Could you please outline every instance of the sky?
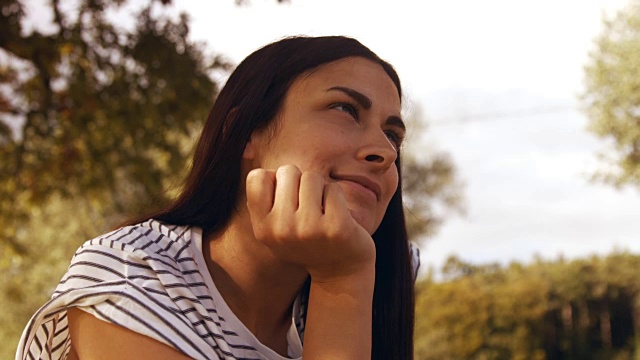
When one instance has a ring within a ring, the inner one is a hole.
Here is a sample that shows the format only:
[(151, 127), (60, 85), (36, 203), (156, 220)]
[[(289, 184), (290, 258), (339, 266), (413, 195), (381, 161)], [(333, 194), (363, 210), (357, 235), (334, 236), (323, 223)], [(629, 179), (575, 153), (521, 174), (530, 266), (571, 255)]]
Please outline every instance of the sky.
[(605, 166), (597, 159), (597, 153), (608, 150), (607, 142), (591, 135), (586, 129), (588, 120), (580, 108), (578, 97), (583, 90), (583, 69), (596, 36), (601, 32), (603, 16), (612, 16), (627, 3), (618, 0), (516, 1), (511, 0), (397, 1), (296, 0), (278, 5), (275, 0), (253, 0), (249, 6), (235, 6), (233, 1), (186, 1), (175, 0), (174, 4), (192, 17), (192, 38), (206, 43), (208, 49), (237, 63), (258, 47), (285, 36), (300, 34), (314, 35), (341, 34), (355, 37), (395, 66), (403, 80), (406, 113), (420, 109), (427, 125), (425, 134), (416, 133), (409, 139), (411, 150), (423, 154), (436, 150), (450, 153), (464, 185), (466, 216), (451, 214), (436, 236), (420, 241), (423, 269), (439, 269), (450, 254), (472, 263), (530, 262), (536, 257), (552, 260), (558, 257), (575, 258), (621, 251), (640, 252), (640, 191), (630, 188), (620, 190), (589, 181), (591, 173)]
[(583, 92), (583, 68), (594, 45), (593, 40), (601, 30), (603, 16), (611, 16), (626, 4), (624, 0), (482, 0), (293, 0), (282, 5), (273, 0), (249, 0), (250, 5), (236, 6), (234, 0), (172, 0), (177, 11), (184, 11), (191, 17), (191, 39), (204, 43), (209, 53), (223, 56), (236, 63), (261, 46), (285, 36), (338, 34), (355, 37), (395, 66), (403, 82), (405, 114), (420, 111), (426, 124), (426, 133), (415, 132), (409, 138), (409, 149), (421, 155), (440, 150), (450, 154), (464, 185), (466, 216), (452, 214), (434, 237), (419, 241), (424, 269), (439, 268), (450, 254), (472, 263), (531, 261), (536, 256), (551, 260), (558, 257), (573, 258), (626, 250), (640, 254), (640, 189), (629, 188), (616, 190), (607, 185), (589, 182), (590, 174), (604, 166), (595, 155), (608, 149), (607, 142), (586, 132), (587, 121), (577, 97)]

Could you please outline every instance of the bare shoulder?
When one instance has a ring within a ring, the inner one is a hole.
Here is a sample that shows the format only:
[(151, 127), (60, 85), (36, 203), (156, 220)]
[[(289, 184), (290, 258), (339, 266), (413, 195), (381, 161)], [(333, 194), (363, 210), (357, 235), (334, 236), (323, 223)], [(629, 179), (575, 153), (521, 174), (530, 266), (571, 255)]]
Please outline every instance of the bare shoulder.
[(149, 359), (184, 360), (191, 358), (169, 346), (146, 336), (117, 325), (100, 320), (88, 313), (76, 308), (67, 310), (72, 347), (69, 359), (87, 359), (91, 360), (108, 359), (138, 359), (142, 360)]

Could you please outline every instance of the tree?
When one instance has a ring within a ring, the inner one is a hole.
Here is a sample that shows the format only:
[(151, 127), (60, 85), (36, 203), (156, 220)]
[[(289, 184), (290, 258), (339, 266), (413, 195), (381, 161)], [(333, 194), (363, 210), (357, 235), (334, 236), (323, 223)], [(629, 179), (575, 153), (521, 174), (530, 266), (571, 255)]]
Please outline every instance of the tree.
[(429, 276), (418, 284), (416, 307), (416, 359), (427, 359), (636, 359), (638, 355), (640, 312), (640, 293), (638, 283), (640, 256), (623, 253), (614, 253), (604, 258), (575, 259), (569, 262), (562, 259), (554, 262), (540, 261), (527, 265), (512, 262), (507, 268), (495, 264), (473, 265), (454, 257), (450, 258), (441, 270), (447, 277), (438, 283)]
[(0, 23), (0, 50), (8, 60), (0, 70), (0, 156), (0, 183), (1, 243), (6, 251), (22, 249), (16, 237), (20, 222), (28, 217), (29, 210), (44, 203), (53, 194), (101, 199), (109, 192), (116, 193), (122, 186), (135, 186), (140, 199), (159, 194), (166, 184), (162, 181), (184, 167), (184, 139), (193, 135), (204, 117), (216, 93), (216, 85), (209, 77), (210, 70), (225, 66), (220, 60), (204, 57), (202, 46), (188, 41), (188, 19), (185, 14), (174, 20), (162, 15), (159, 1), (151, 1), (139, 11), (133, 31), (126, 31), (112, 23), (108, 14), (119, 10), (126, 1), (93, 0), (81, 2), (77, 8), (63, 9), (58, 0), (51, 1), (53, 17), (52, 32), (46, 33), (36, 30), (29, 32), (24, 28), (25, 16), (24, 4), (17, 0), (2, 0), (2, 19)]
[[(410, 239), (414, 241), (430, 237), (436, 234), (439, 227), (450, 212), (464, 215), (464, 206), (463, 185), (458, 176), (456, 168), (449, 154), (445, 152), (429, 148), (424, 144), (419, 142), (419, 136), (408, 140), (409, 145), (403, 153), (402, 175), (406, 220)], [(420, 135), (427, 131), (426, 122), (426, 117), (420, 107), (416, 107), (407, 117), (407, 122), (415, 135)]]
[(54, 0), (47, 5), (54, 21), (31, 31), (25, 3), (19, 0), (0, 0), (0, 179), (0, 271), (5, 275), (0, 283), (2, 307), (13, 310), (2, 315), (0, 358), (9, 358), (15, 347), (20, 331), (33, 311), (49, 297), (75, 249), (82, 241), (108, 229), (121, 219), (126, 209), (133, 212), (153, 199), (161, 202), (171, 195), (162, 190), (180, 178), (187, 166), (186, 154), (217, 92), (217, 84), (209, 78), (212, 70), (230, 68), (219, 58), (205, 55), (203, 45), (188, 41), (188, 16), (170, 17), (163, 9), (170, 1), (151, 0), (139, 7), (135, 17), (126, 17), (132, 28), (116, 24), (113, 19), (127, 14), (122, 8), (133, 5), (123, 0), (87, 0), (76, 3), (76, 7)]
[(604, 21), (604, 29), (596, 41), (596, 49), (591, 53), (589, 62), (585, 69), (585, 77), (586, 89), (582, 97), (583, 103), (590, 120), (589, 129), (600, 137), (613, 141), (613, 151), (604, 158), (608, 165), (608, 169), (596, 174), (596, 178), (619, 187), (627, 184), (640, 186), (640, 2), (632, 2), (614, 18)]

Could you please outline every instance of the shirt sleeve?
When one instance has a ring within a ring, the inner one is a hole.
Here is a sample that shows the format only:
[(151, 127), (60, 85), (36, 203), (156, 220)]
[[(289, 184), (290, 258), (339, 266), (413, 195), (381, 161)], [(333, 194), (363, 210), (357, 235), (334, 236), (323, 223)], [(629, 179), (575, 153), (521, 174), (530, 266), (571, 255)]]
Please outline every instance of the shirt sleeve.
[[(88, 242), (76, 252), (67, 272), (56, 289), (51, 300), (40, 309), (31, 319), (24, 331), (17, 350), (16, 359), (65, 359), (68, 355), (71, 345), (69, 336), (66, 309), (76, 307), (91, 314), (101, 320), (116, 324), (164, 343), (195, 359), (218, 359), (215, 349), (203, 340), (176, 302), (176, 297), (184, 296), (189, 297), (187, 293), (180, 295), (181, 287), (188, 288), (178, 267), (171, 266), (172, 258), (159, 256), (151, 258), (147, 253), (129, 248), (123, 243), (113, 247), (113, 243), (104, 245), (96, 242)], [(174, 293), (167, 293), (166, 288), (175, 287)], [(161, 269), (154, 263), (163, 262)]]

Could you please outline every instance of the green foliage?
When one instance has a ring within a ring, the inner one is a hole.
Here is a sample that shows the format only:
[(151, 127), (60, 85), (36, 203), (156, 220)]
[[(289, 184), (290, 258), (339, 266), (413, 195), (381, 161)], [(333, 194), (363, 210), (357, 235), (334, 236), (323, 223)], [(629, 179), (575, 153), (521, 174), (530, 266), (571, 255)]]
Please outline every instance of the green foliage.
[(28, 220), (17, 234), (27, 255), (4, 258), (9, 261), (4, 265), (0, 279), (0, 290), (2, 294), (0, 301), (2, 308), (11, 310), (0, 312), (0, 359), (13, 359), (20, 335), (33, 313), (49, 299), (56, 285), (66, 270), (70, 260), (75, 251), (84, 241), (109, 228), (110, 223), (117, 220), (104, 211), (97, 210), (106, 208), (106, 204), (98, 205), (81, 198), (76, 200), (66, 199), (58, 195), (52, 195), (45, 206), (32, 209)]
[[(46, 301), (64, 272), (75, 249), (86, 239), (92, 238), (123, 220), (127, 213), (136, 213), (153, 202), (162, 203), (170, 194), (162, 191), (180, 180), (188, 166), (187, 153), (217, 93), (217, 86), (209, 75), (212, 70), (229, 68), (221, 60), (204, 56), (203, 47), (188, 40), (188, 20), (187, 16), (167, 17), (163, 8), (169, 1), (150, 1), (139, 9), (134, 17), (127, 17), (122, 7), (128, 4), (121, 0), (80, 1), (75, 8), (65, 8), (56, 0), (51, 1), (48, 9), (54, 14), (51, 32), (29, 31), (24, 2), (16, 0), (0, 0), (0, 56), (3, 60), (0, 66), (0, 272), (1, 308), (8, 309), (0, 317), (0, 358), (11, 358), (20, 333), (33, 312)], [(126, 29), (113, 23), (114, 15), (128, 19), (132, 26)]]
[(2, 0), (0, 26), (0, 52), (9, 59), (0, 74), (0, 119), (0, 214), (0, 238), (4, 250), (23, 251), (16, 238), (20, 223), (27, 219), (31, 208), (41, 206), (53, 193), (67, 197), (84, 197), (102, 199), (125, 186), (137, 186), (146, 198), (160, 194), (166, 183), (180, 176), (180, 170), (184, 168), (184, 139), (192, 137), (204, 118), (216, 93), (216, 86), (209, 76), (209, 70), (223, 65), (219, 61), (206, 59), (200, 46), (187, 41), (188, 19), (184, 15), (175, 20), (160, 16), (160, 5), (151, 2), (137, 14), (133, 30), (126, 31), (110, 22), (108, 13), (118, 11), (123, 1), (86, 1), (70, 12), (62, 12), (57, 1), (52, 2), (51, 9), (54, 13), (53, 34), (28, 33), (23, 27), (25, 15), (21, 1)]
[(419, 236), (429, 237), (434, 235), (444, 220), (445, 215), (442, 209), (452, 210), (459, 213), (463, 213), (463, 207), (462, 186), (459, 181), (455, 167), (448, 154), (433, 152), (425, 159), (418, 159), (415, 154), (409, 153), (403, 154), (403, 169), (402, 176), (406, 210), (405, 212), (409, 236), (411, 240), (417, 240)]
[[(459, 214), (464, 214), (464, 206), (463, 185), (459, 178), (456, 168), (449, 154), (433, 149), (429, 149), (417, 139), (408, 139), (408, 147), (403, 149), (402, 160), (402, 181), (405, 209), (405, 214), (408, 230), (409, 238), (414, 241), (432, 236), (438, 231), (439, 227), (450, 213)], [(420, 107), (416, 107), (406, 118), (406, 122), (413, 131), (414, 135), (421, 135), (426, 131), (425, 116)]]
[(472, 265), (452, 256), (441, 270), (446, 280), (439, 282), (430, 277), (418, 284), (416, 315), (416, 359), (427, 359), (634, 359), (639, 356), (640, 322), (640, 256), (623, 253), (614, 253), (605, 258), (596, 257), (568, 262), (561, 259), (554, 262), (539, 261), (527, 266), (515, 262), (504, 268), (495, 264), (483, 265)]
[(604, 29), (596, 42), (596, 49), (591, 53), (589, 62), (585, 69), (586, 90), (582, 97), (590, 122), (590, 130), (600, 137), (612, 140), (614, 152), (603, 157), (610, 167), (606, 170), (596, 174), (596, 178), (619, 187), (626, 184), (640, 186), (640, 2), (632, 2), (614, 18), (604, 22)]

